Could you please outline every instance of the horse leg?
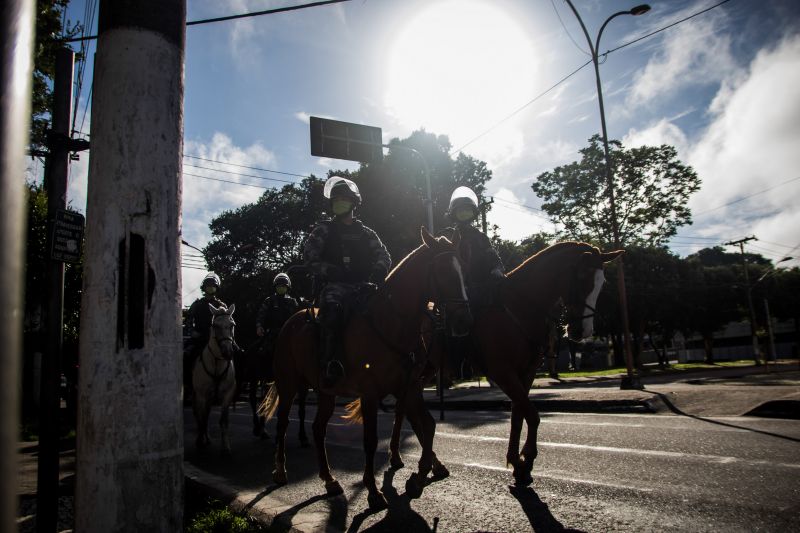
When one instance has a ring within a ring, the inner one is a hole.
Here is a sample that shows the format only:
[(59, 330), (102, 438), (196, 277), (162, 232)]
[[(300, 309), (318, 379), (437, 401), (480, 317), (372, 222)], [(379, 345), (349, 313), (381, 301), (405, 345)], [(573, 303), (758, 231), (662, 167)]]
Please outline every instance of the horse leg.
[(363, 478), (364, 484), (368, 491), (368, 500), (369, 508), (373, 511), (381, 510), (387, 507), (388, 503), (382, 492), (378, 489), (375, 478), (374, 471), (374, 458), (377, 447), (377, 413), (378, 403), (377, 399), (371, 396), (361, 396), (361, 410), (363, 418), (364, 432), (363, 442), (365, 455), (365, 468)]
[(306, 387), (301, 387), (297, 398), (299, 423), (299, 432), (298, 436), (301, 447), (308, 447), (309, 441), (305, 430), (306, 402), (308, 391)]
[(518, 485), (525, 486), (529, 485), (532, 481), (530, 474), (522, 463), (519, 451), (519, 444), (523, 419), (527, 418), (529, 405), (528, 392), (519, 380), (514, 377), (508, 379), (504, 378), (494, 380), (503, 391), (511, 400), (512, 404), (511, 419), (511, 424), (508, 447), (506, 457), (507, 463), (513, 467), (515, 481)]
[[(288, 387), (278, 387), (278, 406), (276, 416), (277, 420), (276, 427), (276, 440), (275, 467), (272, 474), (273, 480), (276, 484), (282, 485), (287, 483), (288, 480), (285, 465), (286, 461), (285, 452), (285, 439), (289, 421), (289, 414), (296, 391)], [(279, 386), (277, 383), (272, 386)]]
[(333, 413), (335, 406), (335, 396), (328, 394), (318, 393), (318, 403), (317, 412), (312, 427), (318, 460), (319, 476), (325, 485), (326, 491), (329, 495), (336, 495), (344, 493), (343, 489), (337, 480), (331, 474), (325, 447), (325, 441), (328, 422)]
[[(525, 410), (526, 414), (525, 419), (528, 429), (525, 443), (522, 448), (521, 457), (523, 467), (528, 474), (526, 479), (532, 479), (530, 474), (532, 471), (534, 461), (538, 454), (537, 440), (538, 436), (538, 429), (540, 422), (540, 416), (535, 404), (528, 399), (528, 403)], [(532, 385), (533, 379), (531, 377), (530, 384)]]
[[(389, 447), (390, 451), (390, 467), (395, 470), (405, 467), (399, 449), (399, 443), (405, 411), (404, 401), (400, 399), (397, 400), (395, 408), (395, 415), (393, 428)], [(417, 434), (418, 438), (419, 440), (419, 434)]]
[(197, 427), (197, 435), (195, 443), (197, 448), (201, 449), (206, 447), (210, 441), (207, 430), (210, 407), (203, 394), (200, 394), (196, 387), (195, 389), (192, 404), (195, 419)]
[(442, 478), (448, 476), (449, 472), (435, 457), (432, 448), (436, 424), (435, 420), (425, 408), (420, 391), (419, 393), (410, 392), (407, 402), (408, 419), (412, 426), (422, 448), (422, 453), (418, 465), (418, 471), (412, 474), (406, 483), (406, 492), (412, 499), (420, 496), (426, 483), (427, 476), (432, 470), (435, 461), (440, 468), (438, 474)]

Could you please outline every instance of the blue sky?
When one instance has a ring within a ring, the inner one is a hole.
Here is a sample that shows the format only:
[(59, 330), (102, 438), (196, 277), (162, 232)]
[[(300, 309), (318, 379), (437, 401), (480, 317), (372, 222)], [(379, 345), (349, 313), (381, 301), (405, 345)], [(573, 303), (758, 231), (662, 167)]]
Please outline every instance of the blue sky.
[[(209, 239), (208, 222), (220, 212), (256, 200), (262, 189), (189, 176), (193, 174), (266, 187), (284, 184), (225, 173), (219, 169), (291, 181), (300, 179), (290, 174), (324, 176), (329, 168), (357, 168), (355, 164), (312, 157), (309, 153), (308, 116), (312, 115), (382, 127), (385, 140), (408, 135), (417, 128), (449, 136), (454, 148), (486, 161), (495, 175), (487, 190), (496, 200), (490, 216), (503, 237), (516, 240), (551, 226), (530, 187), (535, 175), (579, 158), (578, 150), (600, 129), (594, 75), (590, 64), (547, 93), (547, 89), (589, 60), (585, 38), (564, 0), (354, 0), (346, 3), (187, 28), (184, 155), (289, 173), (275, 174), (185, 157), (184, 162), (183, 237), (194, 246), (203, 247)], [(610, 54), (601, 67), (609, 135), (629, 146), (667, 143), (677, 147), (680, 159), (694, 167), (704, 184), (691, 201), (695, 224), (682, 229), (670, 245), (681, 257), (704, 247), (754, 234), (759, 238), (745, 248), (777, 261), (788, 255), (800, 257), (800, 4), (795, 0), (734, 0)], [(610, 50), (719, 3), (715, 0), (653, 0), (649, 14), (615, 18), (605, 29), (599, 50)], [(298, 0), (229, 1), (188, 0), (188, 21), (306, 3)], [(608, 15), (637, 4), (618, 0), (573, 0), (593, 38)], [(85, 208), (87, 155), (71, 167), (69, 202), (81, 211)], [(183, 268), (184, 305), (197, 296), (202, 270)], [(91, 116), (82, 120), (91, 79), (91, 63), (86, 68), (78, 109), (78, 122), (88, 134)], [(84, 20), (85, 3), (73, 0), (67, 18)]]

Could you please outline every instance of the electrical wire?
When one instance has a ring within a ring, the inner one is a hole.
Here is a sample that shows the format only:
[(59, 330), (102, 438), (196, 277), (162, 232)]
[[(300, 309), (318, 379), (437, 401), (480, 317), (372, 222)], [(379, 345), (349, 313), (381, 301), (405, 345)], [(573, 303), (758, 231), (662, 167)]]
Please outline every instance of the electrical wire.
[(579, 44), (575, 40), (569, 31), (564, 23), (556, 6), (554, 0), (550, 0), (551, 4), (556, 15), (562, 27), (572, 43), (573, 43), (578, 50), (584, 54), (591, 57), (591, 53), (587, 52), (581, 48)]
[(181, 172), (183, 176), (188, 176), (210, 180), (220, 182), (233, 184), (243, 186), (251, 187), (266, 190), (272, 189), (271, 187), (267, 187), (251, 184), (244, 183), (221, 179), (198, 175), (185, 172)]
[[(341, 3), (350, 1), (352, 0), (327, 0), (322, 1), (260, 11), (220, 17), (190, 21), (186, 22), (186, 27), (191, 26), (232, 20), (281, 13), (309, 8)], [(97, 39), (97, 35), (85, 36), (65, 40), (64, 42), (74, 42), (92, 40)]]
[(273, 181), (281, 183), (291, 184), (293, 185), (298, 183), (294, 181), (284, 180), (276, 178), (272, 178), (261, 176), (249, 174), (240, 173), (232, 171), (201, 166), (188, 164), (184, 164), (185, 167), (189, 167), (193, 168), (225, 173), (234, 175), (238, 176), (247, 177), (269, 181)]
[(693, 214), (697, 216), (711, 212), (743, 201), (753, 197), (796, 181), (800, 180), (800, 176), (797, 177), (767, 188), (751, 194), (730, 202), (705, 210)]
[(279, 174), (304, 178), (311, 178), (312, 176), (308, 175), (286, 172), (269, 169), (258, 167), (250, 166), (217, 160), (191, 155), (183, 154), (183, 157), (196, 159), (205, 161), (209, 162), (213, 162), (233, 166), (255, 170), (274, 173)]

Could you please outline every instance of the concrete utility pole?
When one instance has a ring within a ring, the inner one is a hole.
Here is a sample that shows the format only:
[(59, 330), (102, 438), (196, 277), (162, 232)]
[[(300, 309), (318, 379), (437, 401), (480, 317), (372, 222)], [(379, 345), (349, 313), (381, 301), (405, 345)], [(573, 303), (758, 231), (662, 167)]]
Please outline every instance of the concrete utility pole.
[(754, 240), (757, 240), (755, 236), (751, 236), (735, 241), (731, 241), (724, 243), (726, 245), (739, 246), (742, 259), (742, 264), (745, 278), (747, 302), (748, 306), (750, 327), (753, 350), (753, 358), (756, 365), (761, 364), (761, 357), (759, 344), (756, 331), (756, 324), (755, 313), (752, 298), (752, 288), (750, 282), (746, 258), (743, 247), (744, 243)]
[[(39, 419), (40, 432), (37, 480), (37, 531), (42, 532), (55, 532), (57, 528), (58, 508), (59, 442), (60, 383), (63, 330), (64, 263), (50, 257), (48, 261), (45, 326), (45, 350), (42, 358)], [(54, 228), (57, 212), (66, 208), (67, 185), (69, 166), (69, 124), (72, 112), (72, 88), (74, 69), (74, 52), (68, 48), (62, 48), (56, 53), (53, 92), (54, 101), (51, 116), (51, 129), (48, 133), (48, 148), (44, 180), (44, 185), (48, 198), (48, 232), (50, 240), (54, 238)]]
[(91, 133), (92, 145), (88, 182), (87, 231), (81, 321), (78, 414), (75, 531), (85, 532), (131, 531), (168, 532), (182, 531), (184, 487), (183, 456), (180, 257), (181, 167), (183, 124), (183, 80), (186, 6), (184, 0), (153, 0), (127, 1), (101, 0), (94, 74)]
[(17, 531), (17, 448), (19, 404), (19, 366), (22, 359), (23, 287), (25, 228), (24, 156), (29, 135), (35, 4), (32, 0), (4, 0), (0, 13), (0, 139), (0, 251), (0, 317), (0, 367), (4, 368), (0, 375), (0, 489), (0, 531)]

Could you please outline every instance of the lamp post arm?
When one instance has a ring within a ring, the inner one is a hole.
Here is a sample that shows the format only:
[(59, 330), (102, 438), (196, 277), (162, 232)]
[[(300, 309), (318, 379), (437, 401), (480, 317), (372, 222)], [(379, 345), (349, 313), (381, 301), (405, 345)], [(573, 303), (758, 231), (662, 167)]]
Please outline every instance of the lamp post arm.
[(593, 55), (596, 59), (599, 55), (599, 45), (601, 37), (605, 28), (610, 21), (618, 16), (630, 14), (630, 11), (620, 11), (609, 16), (605, 21), (601, 27), (598, 33), (594, 47), (594, 53)]

